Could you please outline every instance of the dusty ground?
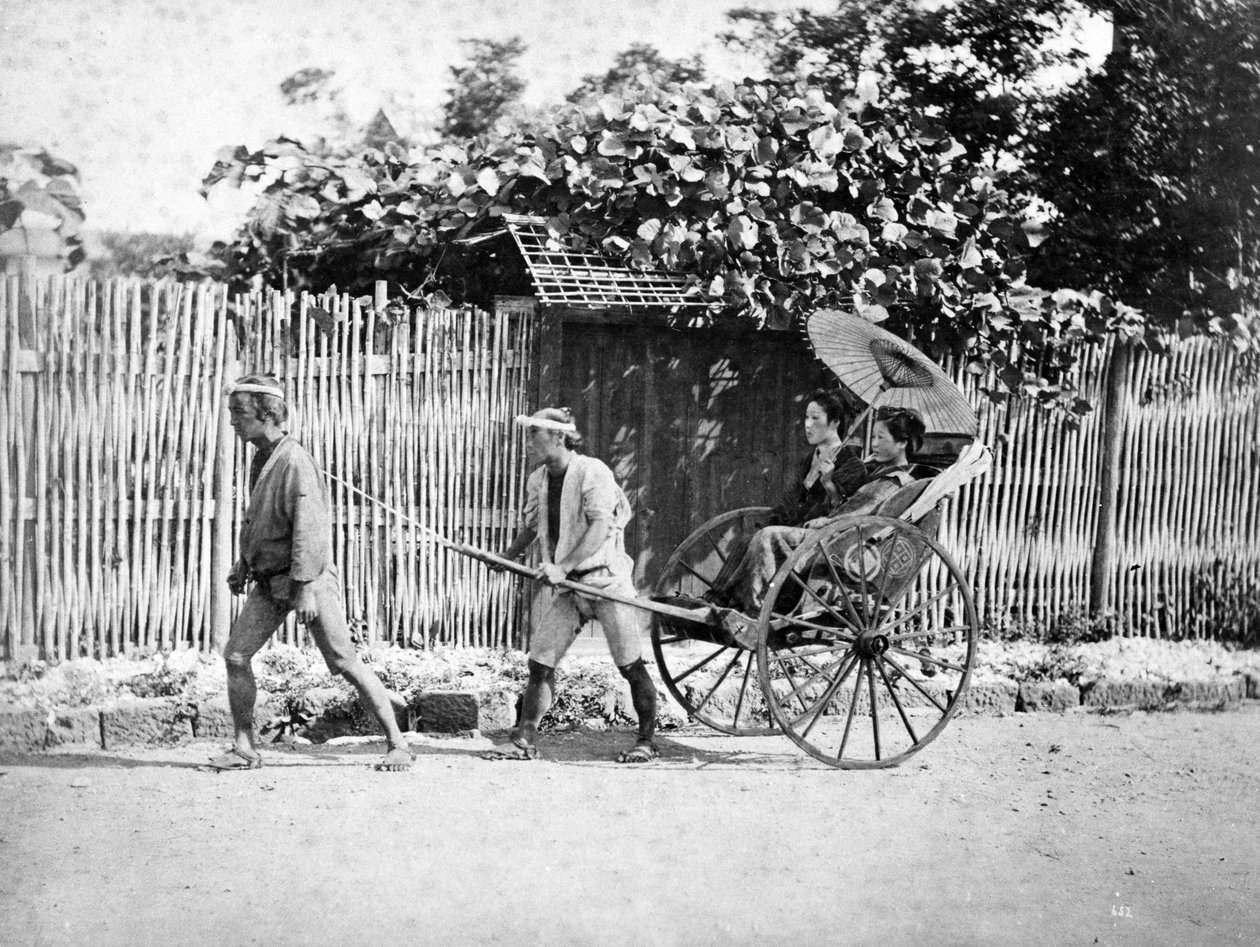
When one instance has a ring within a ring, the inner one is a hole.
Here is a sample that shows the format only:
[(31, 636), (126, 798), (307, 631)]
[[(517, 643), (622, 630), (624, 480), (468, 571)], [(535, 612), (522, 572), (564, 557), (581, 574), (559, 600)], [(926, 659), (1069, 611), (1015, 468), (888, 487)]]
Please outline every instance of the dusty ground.
[(648, 944), (1254, 944), (1260, 927), (1260, 786), (1255, 765), (1260, 706), (1222, 713), (1020, 715), (955, 719), (939, 740), (898, 769), (844, 773), (816, 764), (781, 737), (737, 739), (697, 730), (664, 735), (662, 761), (636, 770), (608, 762), (629, 733), (555, 735), (544, 744), (549, 760), (528, 764), (483, 762), (475, 754), (488, 740), (418, 738), (416, 766), (407, 774), (378, 774), (367, 769), (380, 744), (273, 751), (259, 772), (210, 775), (192, 769), (215, 745), (25, 758), (0, 764), (0, 943), (69, 945)]

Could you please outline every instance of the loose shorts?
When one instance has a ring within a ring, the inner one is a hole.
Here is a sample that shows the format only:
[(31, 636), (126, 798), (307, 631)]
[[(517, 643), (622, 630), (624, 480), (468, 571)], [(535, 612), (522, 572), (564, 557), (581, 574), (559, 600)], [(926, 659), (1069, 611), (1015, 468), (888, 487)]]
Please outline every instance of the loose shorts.
[[(244, 606), (234, 622), (224, 653), (229, 660), (236, 658), (247, 662), (263, 646), (292, 610), (292, 583), (288, 576), (280, 575), (256, 583), (251, 587)], [(308, 628), (331, 674), (338, 675), (353, 665), (358, 658), (348, 629), (338, 573), (330, 568), (309, 584), (314, 597), (316, 615)]]
[[(584, 622), (592, 618), (600, 622), (614, 664), (620, 668), (630, 664), (642, 657), (640, 637), (643, 610), (622, 603), (540, 584), (533, 598), (531, 609), (531, 635), (528, 656), (531, 660), (548, 667), (556, 668), (575, 640)], [(627, 577), (617, 575), (602, 567), (584, 574), (576, 581), (628, 597), (636, 595), (633, 585)]]

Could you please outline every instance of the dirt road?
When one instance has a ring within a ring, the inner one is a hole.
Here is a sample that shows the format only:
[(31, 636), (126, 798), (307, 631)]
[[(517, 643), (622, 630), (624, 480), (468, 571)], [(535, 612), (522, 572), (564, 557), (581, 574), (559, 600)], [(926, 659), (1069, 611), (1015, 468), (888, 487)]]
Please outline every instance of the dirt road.
[(808, 759), (781, 737), (735, 739), (703, 731), (664, 734), (662, 761), (639, 769), (608, 762), (629, 733), (553, 735), (538, 763), (486, 763), (475, 756), (488, 740), (419, 739), (415, 768), (404, 775), (368, 771), (380, 744), (273, 752), (258, 772), (209, 775), (191, 769), (214, 745), (27, 758), (0, 765), (0, 943), (45, 945), (598, 944), (602, 945), (883, 944), (1255, 944), (1260, 930), (1260, 782), (1255, 766), (1260, 707), (1228, 712), (958, 718), (936, 742), (898, 769), (836, 772)]

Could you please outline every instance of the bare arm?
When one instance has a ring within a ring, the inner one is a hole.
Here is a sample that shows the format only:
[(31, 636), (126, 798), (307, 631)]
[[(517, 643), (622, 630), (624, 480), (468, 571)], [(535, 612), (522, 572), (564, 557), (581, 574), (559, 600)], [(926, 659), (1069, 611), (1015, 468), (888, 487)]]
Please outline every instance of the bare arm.
[(502, 553), (502, 557), (514, 561), (520, 561), (528, 547), (537, 539), (537, 532), (533, 527), (523, 526), (518, 532), (506, 550)]

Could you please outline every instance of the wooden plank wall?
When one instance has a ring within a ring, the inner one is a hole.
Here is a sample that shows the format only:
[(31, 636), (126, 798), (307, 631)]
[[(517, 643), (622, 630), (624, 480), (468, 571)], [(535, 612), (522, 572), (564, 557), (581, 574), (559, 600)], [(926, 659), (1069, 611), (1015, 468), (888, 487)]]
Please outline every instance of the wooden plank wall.
[(827, 374), (801, 337), (792, 333), (698, 330), (679, 331), (642, 324), (603, 324), (579, 319), (565, 322), (557, 398), (575, 410), (592, 453), (609, 463), (635, 508), (635, 517), (626, 532), (627, 549), (636, 561), (635, 582), (643, 589), (651, 588), (670, 553), (695, 526), (719, 513), (738, 507), (778, 501), (803, 450), (803, 399)]

